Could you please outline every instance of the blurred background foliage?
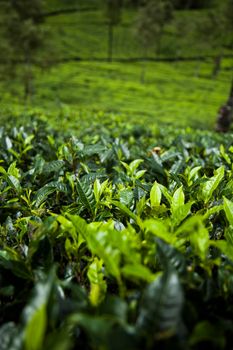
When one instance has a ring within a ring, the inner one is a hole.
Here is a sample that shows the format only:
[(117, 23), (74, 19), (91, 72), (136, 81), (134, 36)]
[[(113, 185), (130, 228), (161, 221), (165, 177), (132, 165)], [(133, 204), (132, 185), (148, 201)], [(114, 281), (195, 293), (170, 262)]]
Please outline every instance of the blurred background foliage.
[(26, 109), (62, 114), (71, 108), (74, 111), (103, 111), (109, 113), (132, 114), (136, 118), (142, 116), (142, 112), (158, 121), (170, 122), (202, 124), (212, 128), (219, 106), (226, 101), (229, 95), (232, 77), (233, 47), (233, 0), (86, 0), (0, 0), (0, 43), (1, 109), (5, 115), (20, 113)]

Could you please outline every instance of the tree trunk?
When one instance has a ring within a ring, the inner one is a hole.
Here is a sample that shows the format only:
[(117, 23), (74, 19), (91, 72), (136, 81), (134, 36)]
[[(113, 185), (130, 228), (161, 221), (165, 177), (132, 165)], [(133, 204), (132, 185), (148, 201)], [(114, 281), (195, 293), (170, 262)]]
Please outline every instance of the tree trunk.
[(30, 100), (31, 92), (31, 82), (30, 75), (28, 71), (25, 72), (24, 81), (24, 99), (27, 103), (28, 100)]
[(162, 39), (164, 32), (164, 25), (161, 25), (157, 34), (156, 43), (156, 48), (155, 53), (156, 51), (156, 56), (159, 56), (161, 52)]
[[(146, 79), (147, 62), (146, 60), (142, 60), (141, 64), (141, 68), (140, 83), (143, 84), (145, 83)], [(145, 45), (143, 51), (142, 55), (146, 58), (147, 58), (147, 48)]]
[(111, 62), (112, 62), (113, 51), (113, 47), (114, 31), (114, 27), (112, 23), (110, 23), (108, 27), (108, 61)]
[(141, 68), (140, 83), (143, 84), (145, 83), (146, 75), (146, 61), (142, 62)]
[(215, 56), (214, 62), (214, 66), (212, 72), (212, 78), (216, 78), (221, 68), (222, 56), (222, 54), (218, 55), (216, 58)]
[(29, 51), (27, 50), (25, 50), (25, 65), (24, 78), (23, 76), (24, 82), (24, 98), (25, 102), (31, 101), (30, 100), (33, 93), (33, 89), (32, 82), (33, 78), (31, 60), (31, 56)]
[(197, 78), (199, 77), (200, 73), (202, 60), (198, 60), (196, 65), (195, 70), (194, 76)]
[(215, 126), (216, 131), (221, 132), (227, 132), (230, 128), (233, 118), (233, 78), (232, 80), (230, 91), (230, 93), (228, 99), (226, 103), (220, 107), (217, 118), (216, 127)]

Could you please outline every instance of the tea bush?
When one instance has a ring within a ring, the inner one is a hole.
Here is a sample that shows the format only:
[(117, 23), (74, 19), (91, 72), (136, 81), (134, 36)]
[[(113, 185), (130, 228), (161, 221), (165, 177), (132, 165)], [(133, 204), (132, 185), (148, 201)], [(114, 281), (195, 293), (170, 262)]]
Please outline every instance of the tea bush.
[(232, 319), (233, 315), (232, 299), (233, 295), (233, 167), (233, 135), (229, 134), (222, 136), (211, 132), (188, 129), (159, 128), (155, 130), (140, 126), (115, 124), (112, 129), (94, 126), (73, 135), (65, 136), (39, 121), (33, 121), (28, 126), (1, 128), (0, 137), (1, 166), (0, 171), (0, 247), (0, 350), (77, 349), (205, 349), (230, 349), (233, 335)]

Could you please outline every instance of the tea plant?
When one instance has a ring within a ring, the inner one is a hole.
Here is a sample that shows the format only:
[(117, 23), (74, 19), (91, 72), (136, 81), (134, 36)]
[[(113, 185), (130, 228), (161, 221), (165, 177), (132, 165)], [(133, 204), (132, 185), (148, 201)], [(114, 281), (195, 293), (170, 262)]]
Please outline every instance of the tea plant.
[(162, 129), (156, 134), (141, 127), (137, 129), (126, 126), (86, 133), (66, 138), (50, 129), (46, 125), (36, 122), (29, 126), (7, 130), (1, 129), (0, 140), (1, 165), (0, 170), (0, 247), (0, 349), (14, 350), (65, 349), (201, 349), (207, 346), (211, 349), (230, 349), (233, 331), (232, 321), (233, 273), (233, 161), (232, 134), (222, 136), (203, 131)]

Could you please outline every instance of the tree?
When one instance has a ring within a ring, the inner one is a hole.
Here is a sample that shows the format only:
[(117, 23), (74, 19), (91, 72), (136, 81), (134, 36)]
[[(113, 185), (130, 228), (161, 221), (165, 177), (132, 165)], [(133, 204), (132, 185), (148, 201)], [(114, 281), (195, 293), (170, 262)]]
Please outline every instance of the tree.
[(110, 63), (112, 60), (113, 53), (114, 33), (114, 27), (120, 23), (121, 19), (121, 12), (123, 4), (123, 0), (105, 0), (107, 1), (105, 11), (107, 19), (108, 31), (108, 59)]
[(220, 107), (218, 114), (216, 125), (216, 131), (223, 132), (227, 132), (229, 129), (233, 119), (233, 79), (232, 79), (230, 91), (229, 96), (226, 103)]
[(174, 7), (177, 9), (200, 9), (207, 8), (213, 5), (213, 2), (216, 0), (173, 0)]
[[(212, 78), (216, 77), (221, 67), (221, 63), (224, 52), (227, 49), (233, 49), (233, 0), (222, 0), (220, 3), (216, 0), (214, 3), (212, 8), (208, 10), (208, 15), (200, 28), (202, 36), (202, 40), (204, 39), (205, 43), (208, 42), (211, 47), (215, 49), (216, 55), (214, 62), (214, 66), (212, 72)], [(231, 81), (231, 86), (229, 94), (226, 103), (219, 108), (216, 125), (216, 130), (221, 132), (225, 132), (229, 130), (231, 124), (233, 119), (233, 78)]]
[[(146, 57), (150, 49), (154, 50), (155, 54), (159, 54), (161, 50), (161, 43), (165, 25), (172, 20), (173, 16), (173, 6), (169, 0), (147, 0), (145, 4), (141, 7), (136, 23), (136, 36), (139, 42), (142, 47), (144, 56)], [(141, 80), (142, 84), (145, 80), (146, 69), (145, 63), (142, 68)]]
[(43, 45), (45, 32), (42, 25), (43, 21), (43, 0), (10, 0), (5, 6), (4, 26), (5, 30), (5, 36), (7, 39), (11, 52), (11, 57), (8, 58), (12, 69), (16, 68), (14, 63), (23, 62), (22, 76), (24, 87), (24, 93), (25, 99), (31, 96), (33, 91), (32, 82), (33, 78), (32, 61), (38, 51)]
[(143, 0), (125, 0), (124, 3), (126, 7), (129, 6), (130, 6), (137, 9), (137, 8), (142, 4)]
[(199, 42), (206, 48), (210, 47), (209, 48), (215, 52), (214, 63), (212, 73), (212, 77), (215, 78), (220, 71), (222, 58), (224, 54), (226, 48), (233, 48), (233, 0), (221, 0), (221, 2), (217, 1), (212, 2), (212, 6), (207, 10), (206, 14), (198, 24), (197, 22), (197, 37), (199, 38)]
[(154, 49), (156, 54), (160, 54), (161, 42), (165, 25), (172, 20), (173, 16), (173, 8), (172, 3), (168, 0), (147, 0), (145, 6), (142, 6), (139, 12), (136, 25), (136, 33), (137, 37), (143, 48), (145, 56), (147, 53), (148, 49)]

